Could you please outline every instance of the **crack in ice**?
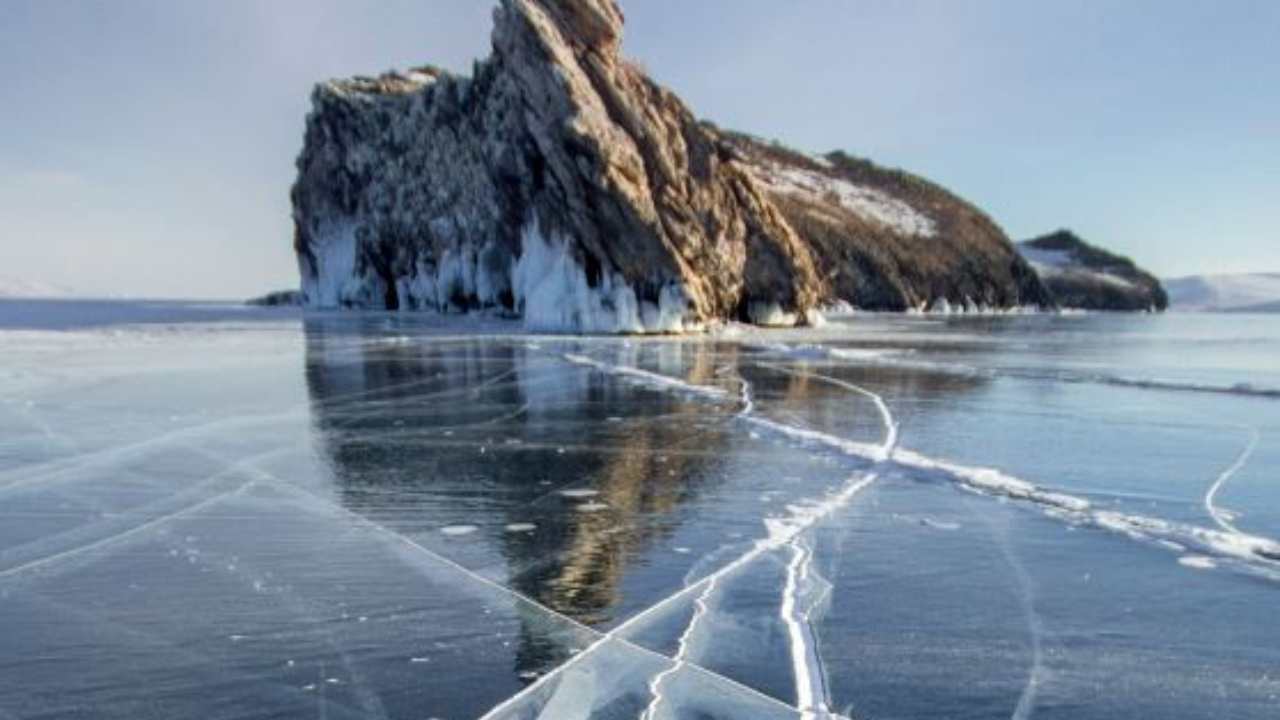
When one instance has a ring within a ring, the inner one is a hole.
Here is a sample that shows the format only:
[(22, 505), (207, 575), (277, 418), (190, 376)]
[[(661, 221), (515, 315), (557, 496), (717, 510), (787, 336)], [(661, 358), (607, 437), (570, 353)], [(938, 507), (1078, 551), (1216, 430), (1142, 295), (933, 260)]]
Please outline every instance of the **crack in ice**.
[(221, 461), (227, 464), (225, 468), (210, 475), (195, 486), (199, 488), (204, 487), (222, 478), (246, 471), (259, 475), (231, 489), (217, 493), (200, 501), (160, 514), (132, 527), (105, 537), (44, 556), (0, 571), (0, 579), (9, 578), (59, 562), (82, 555), (87, 552), (116, 544), (156, 527), (199, 511), (231, 497), (244, 493), (268, 475), (255, 465), (263, 459), (290, 452), (294, 449), (291, 444), (258, 453), (235, 462)]
[[(705, 601), (719, 579), (768, 552), (786, 547), (792, 549), (793, 559), (788, 565), (787, 579), (778, 615), (787, 626), (792, 668), (796, 684), (796, 706), (803, 718), (840, 717), (830, 711), (821, 665), (807, 612), (798, 610), (800, 585), (811, 571), (812, 554), (803, 543), (803, 533), (847, 504), (858, 493), (876, 480), (879, 474), (873, 473), (852, 477), (840, 492), (807, 506), (789, 506), (790, 518), (765, 518), (767, 536), (755, 542), (747, 552), (696, 582), (688, 585), (633, 616), (584, 651), (490, 711), (481, 720), (494, 717), (534, 691), (535, 687), (579, 662), (626, 629), (700, 588), (701, 592), (695, 602), (695, 612), (681, 637), (675, 665), (657, 676), (649, 683), (652, 699), (643, 717), (648, 720), (654, 717), (664, 698), (662, 691), (665, 681), (679, 669), (682, 655), (687, 653), (687, 640), (705, 612)], [(695, 385), (647, 371), (607, 364), (587, 357), (566, 355), (567, 360), (608, 373), (624, 376), (672, 390), (691, 391), (720, 398), (725, 394), (721, 389)], [(885, 427), (885, 439), (876, 449), (881, 460), (891, 458), (897, 442), (897, 425), (882, 397), (864, 388), (831, 378), (813, 376), (870, 398), (876, 405)], [(763, 420), (753, 415), (755, 406), (749, 381), (741, 379), (739, 418), (750, 421)]]
[[(777, 366), (762, 365), (790, 374), (804, 375), (869, 396), (875, 401), (888, 430), (886, 441), (880, 445), (849, 440), (821, 432), (788, 425), (755, 415), (755, 402), (748, 383), (744, 378), (740, 392), (741, 407), (736, 417), (797, 439), (819, 443), (847, 454), (880, 463), (889, 462), (897, 466), (944, 473), (965, 488), (981, 493), (1031, 502), (1053, 517), (1084, 523), (1142, 540), (1174, 537), (1202, 545), (1225, 555), (1248, 561), (1280, 562), (1280, 544), (1272, 539), (1248, 535), (1225, 527), (1223, 532), (1146, 517), (1096, 510), (1088, 500), (1063, 493), (1045, 490), (1027, 481), (991, 468), (971, 467), (939, 460), (897, 447), (897, 426), (882, 399), (864, 388), (836, 379)], [(721, 389), (702, 386), (642, 370), (617, 366), (578, 356), (569, 361), (661, 387), (719, 397), (724, 394)], [(1029, 718), (1038, 683), (1034, 673), (1015, 710), (1015, 720)], [(717, 576), (752, 559), (765, 549), (758, 543), (751, 551), (713, 575)], [(1217, 489), (1243, 465), (1252, 450), (1251, 446), (1215, 484)], [(687, 593), (698, 585), (691, 585), (633, 617), (633, 621)], [(788, 545), (798, 533), (813, 523), (808, 523), (802, 528), (774, 537), (773, 548)], [(871, 473), (860, 483), (847, 487), (846, 492), (859, 490), (877, 477)]]
[[(638, 615), (609, 633), (602, 633), (572, 618), (546, 606), (516, 590), (477, 573), (454, 561), (427, 548), (411, 538), (289, 482), (269, 476), (278, 485), (304, 496), (309, 500), (347, 517), (359, 524), (412, 550), (424, 554), (478, 582), (600, 638), (569, 660), (554, 669), (482, 716), (487, 718), (502, 710), (587, 656), (610, 640), (616, 640), (634, 650), (672, 663), (672, 659), (663, 654), (635, 644), (617, 635), (639, 619)], [(686, 661), (686, 666), (760, 698), (777, 703), (778, 701), (736, 681)], [(645, 613), (656, 610), (652, 606)]]
[(705, 585), (704, 589), (694, 601), (694, 612), (689, 623), (678, 639), (678, 648), (671, 667), (654, 676), (649, 685), (652, 699), (640, 720), (655, 720), (659, 709), (665, 699), (663, 688), (666, 680), (688, 664), (687, 659), (693, 634), (701, 621), (709, 611), (707, 603), (717, 587), (717, 583), (714, 579)]
[[(163, 433), (141, 441), (46, 462), (36, 466), (27, 466), (0, 474), (0, 497), (44, 481), (48, 482), (67, 477), (70, 473), (112, 467), (127, 460), (145, 456), (154, 449), (174, 446), (186, 439), (203, 437), (216, 430), (247, 428), (301, 417), (311, 408), (330, 406), (339, 402), (358, 400), (390, 390), (400, 390), (433, 382), (439, 378), (431, 378), (338, 395), (310, 404), (302, 403), (288, 410), (272, 413), (232, 416)], [(432, 399), (473, 391), (491, 385), (516, 373), (515, 368), (494, 375), (473, 387), (447, 389), (414, 397), (419, 400)]]
[(1241, 534), (1240, 530), (1233, 523), (1233, 515), (1228, 511), (1223, 510), (1216, 505), (1216, 496), (1229, 479), (1246, 465), (1260, 440), (1260, 432), (1255, 428), (1248, 428), (1250, 437), (1246, 446), (1229, 467), (1222, 471), (1207, 491), (1203, 501), (1207, 512), (1218, 526), (1227, 532)]

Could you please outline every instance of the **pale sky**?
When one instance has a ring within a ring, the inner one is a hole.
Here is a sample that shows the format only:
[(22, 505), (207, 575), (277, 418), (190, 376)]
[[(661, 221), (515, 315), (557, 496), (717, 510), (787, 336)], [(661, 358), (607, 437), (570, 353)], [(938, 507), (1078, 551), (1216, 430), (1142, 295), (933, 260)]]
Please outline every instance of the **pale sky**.
[[(911, 0), (622, 0), (628, 21), (624, 51), (684, 98), (699, 116), (809, 151), (840, 149), (932, 178), (987, 210), (1015, 240), (1064, 226), (1165, 276), (1206, 272), (1280, 271), (1280, 2)], [(429, 62), (469, 74), (472, 60), (488, 55), (491, 2), (483, 0), (298, 0), (138, 1), (0, 0), (0, 277), (29, 279), (103, 295), (237, 298), (297, 285), (288, 201), (311, 85), (323, 78), (376, 72)]]

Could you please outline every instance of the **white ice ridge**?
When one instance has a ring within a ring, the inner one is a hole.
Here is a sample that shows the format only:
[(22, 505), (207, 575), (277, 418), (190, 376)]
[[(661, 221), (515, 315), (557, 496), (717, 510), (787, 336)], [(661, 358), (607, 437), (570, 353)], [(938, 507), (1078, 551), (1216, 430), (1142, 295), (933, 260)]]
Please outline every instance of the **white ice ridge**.
[[(572, 618), (542, 604), (519, 591), (497, 582), (429, 549), (411, 538), (297, 485), (283, 480), (257, 469), (276, 486), (291, 491), (310, 502), (349, 519), (355, 523), (413, 552), (427, 556), (433, 560), (481, 584), (599, 638), (587, 648), (494, 708), (482, 717), (486, 718), (495, 717), (505, 709), (513, 706), (547, 681), (585, 658), (611, 640), (622, 644), (634, 651), (669, 662), (676, 662), (666, 656), (631, 642), (622, 636), (622, 632), (640, 620), (642, 615), (648, 615), (682, 595), (683, 591), (644, 611), (605, 635)], [(741, 683), (694, 664), (685, 662), (684, 666), (724, 683), (737, 690), (767, 702), (782, 705), (779, 701)], [(686, 589), (697, 587), (708, 581), (704, 579)], [(714, 576), (724, 576), (724, 568)]]
[[(586, 660), (613, 640), (622, 640), (628, 630), (694, 593), (702, 593), (706, 586), (735, 571), (768, 552), (785, 547), (797, 535), (846, 505), (862, 490), (877, 479), (875, 474), (853, 476), (840, 491), (810, 505), (789, 507), (790, 517), (766, 519), (767, 536), (755, 541), (747, 551), (715, 571), (669, 595), (620, 624), (585, 649), (482, 716), (480, 720), (493, 720), (515, 710), (523, 700), (539, 691), (543, 685)], [(777, 699), (723, 677), (716, 676), (759, 698), (774, 703), (779, 703)], [(706, 669), (686, 661), (685, 667), (709, 674)]]
[(817, 374), (799, 371), (773, 364), (762, 363), (761, 365), (774, 371), (824, 382), (861, 395), (872, 400), (880, 414), (886, 433), (885, 439), (873, 459), (878, 460), (890, 460), (897, 445), (899, 427), (882, 396), (858, 385), (834, 378)]
[[(612, 640), (622, 639), (627, 631), (670, 606), (695, 593), (695, 612), (681, 637), (679, 650), (672, 666), (650, 681), (651, 701), (645, 712), (647, 718), (654, 718), (665, 700), (663, 691), (668, 679), (683, 666), (705, 671), (687, 660), (689, 642), (705, 612), (705, 605), (717, 581), (768, 552), (788, 547), (804, 532), (849, 503), (858, 493), (876, 480), (878, 475), (872, 473), (854, 475), (839, 491), (809, 504), (789, 506), (787, 517), (765, 519), (767, 535), (755, 541), (748, 550), (716, 570), (660, 600), (617, 626), (584, 650), (486, 713), (480, 720), (498, 719), (517, 708), (522, 701), (538, 692), (544, 685), (598, 652)], [(804, 717), (820, 717), (812, 713), (822, 711), (822, 717), (838, 718), (825, 709), (825, 699), (816, 701), (814, 688), (822, 681), (810, 632), (791, 634), (793, 667), (804, 664), (803, 669), (797, 671), (797, 704)], [(656, 384), (667, 389), (684, 390), (701, 387), (633, 368), (611, 365), (578, 356), (586, 364), (602, 371), (627, 377), (639, 377), (648, 382), (660, 379)], [(811, 557), (807, 556), (803, 563), (789, 565), (788, 596), (792, 605), (784, 605), (790, 612), (796, 602), (793, 589), (799, 587), (800, 580), (790, 577), (791, 573), (807, 573)], [(745, 686), (740, 687), (773, 703), (777, 700)], [(724, 393), (719, 388), (701, 388), (716, 391), (712, 396), (721, 397)], [(882, 450), (888, 448), (892, 438), (887, 438)], [(749, 390), (744, 381), (744, 395), (749, 397)]]
[[(1249, 569), (1262, 571), (1268, 577), (1280, 578), (1280, 542), (1270, 538), (1222, 529), (1213, 529), (1156, 518), (1097, 509), (1086, 499), (1068, 494), (1044, 489), (1031, 482), (994, 468), (975, 467), (932, 458), (915, 451), (894, 447), (891, 460), (894, 465), (946, 475), (964, 488), (978, 493), (1028, 502), (1042, 509), (1051, 516), (1068, 522), (1093, 526), (1181, 552), (1190, 546), (1212, 555), (1243, 561)], [(749, 422), (798, 440), (823, 445), (848, 455), (874, 461), (884, 460), (887, 452), (883, 446), (849, 440), (818, 431), (788, 425), (756, 415), (743, 417)], [(601, 368), (617, 373), (626, 368), (615, 369), (601, 362)], [(841, 382), (812, 372), (813, 378)], [(682, 388), (686, 383), (672, 379)]]
[(749, 345), (754, 350), (801, 359), (822, 359), (841, 360), (864, 366), (904, 368), (972, 377), (1004, 377), (1022, 380), (1113, 386), (1157, 391), (1220, 394), (1280, 398), (1280, 388), (1255, 385), (1247, 382), (1231, 383), (1205, 383), (1171, 378), (1137, 377), (1100, 372), (1090, 372), (1065, 369), (1043, 371), (1009, 367), (981, 368), (961, 363), (931, 361), (913, 357), (913, 351), (890, 349), (850, 348), (829, 347), (821, 344), (805, 343), (797, 344), (774, 343)]
[(1216, 505), (1216, 496), (1228, 480), (1246, 465), (1260, 439), (1259, 431), (1255, 428), (1249, 428), (1249, 440), (1245, 447), (1233, 463), (1221, 473), (1211, 485), (1204, 498), (1204, 505), (1207, 511), (1220, 528), (1231, 533), (1240, 533), (1233, 522), (1233, 517), (1231, 513), (1223, 510)]
[(678, 639), (677, 652), (673, 658), (674, 662), (671, 666), (651, 679), (649, 685), (651, 700), (640, 720), (657, 720), (659, 711), (666, 699), (664, 693), (667, 680), (686, 665), (692, 639), (702, 620), (708, 613), (707, 601), (712, 597), (717, 586), (717, 578), (706, 583), (703, 590), (694, 601), (694, 612), (688, 624)]
[(726, 391), (717, 387), (688, 383), (672, 377), (632, 367), (613, 365), (583, 355), (570, 353), (563, 355), (565, 359), (572, 363), (589, 367), (610, 374), (621, 376), (642, 384), (663, 389), (677, 391), (714, 398), (722, 398), (727, 395)]
[[(816, 582), (816, 573), (813, 569), (814, 552), (804, 541), (804, 535), (797, 531), (788, 542), (793, 557), (788, 564), (780, 615), (787, 629), (793, 674), (796, 686), (796, 703), (803, 720), (837, 717), (831, 710), (822, 662), (812, 624), (811, 610), (802, 609), (800, 603), (801, 594), (806, 586)], [(827, 382), (870, 399), (875, 405), (883, 423), (885, 436), (873, 456), (877, 463), (888, 461), (893, 457), (898, 438), (898, 425), (882, 396), (858, 385), (840, 380), (798, 372), (781, 366), (765, 365), (773, 370)], [(753, 415), (755, 405), (751, 395), (749, 382), (744, 379), (742, 389), (743, 408), (738, 417), (752, 422), (761, 420)]]
[(796, 704), (801, 713), (802, 720), (809, 720), (832, 715), (829, 705), (829, 699), (822, 673), (822, 664), (818, 653), (809, 612), (801, 608), (800, 599), (803, 586), (811, 580), (813, 552), (802, 539), (802, 535), (797, 534), (790, 543), (792, 557), (787, 566), (787, 573), (780, 613), (787, 630), (789, 644), (791, 649), (791, 663), (796, 686)]
[[(801, 608), (801, 595), (806, 587), (816, 582), (813, 567), (814, 553), (804, 541), (804, 531), (852, 499), (853, 494), (875, 481), (875, 473), (859, 478), (855, 476), (835, 501), (810, 507), (796, 506), (788, 508), (792, 515), (787, 518), (771, 518), (766, 520), (769, 537), (784, 540), (791, 553), (779, 614), (787, 632), (793, 678), (795, 682), (796, 706), (804, 720), (840, 717), (831, 711), (822, 664), (812, 626), (811, 608)], [(897, 443), (897, 424), (882, 397), (862, 387), (841, 381), (833, 381), (839, 386), (869, 398), (876, 404), (885, 428), (885, 438), (880, 448), (882, 461), (890, 458)], [(686, 653), (688, 640), (705, 614), (705, 603), (715, 589), (714, 577), (695, 601), (695, 611), (680, 640), (678, 660)], [(653, 699), (644, 716), (645, 720), (653, 720), (663, 700), (662, 690), (665, 679), (678, 667), (656, 677), (650, 686)], [(754, 404), (750, 382), (744, 378), (740, 380), (742, 405), (738, 417), (753, 421)]]

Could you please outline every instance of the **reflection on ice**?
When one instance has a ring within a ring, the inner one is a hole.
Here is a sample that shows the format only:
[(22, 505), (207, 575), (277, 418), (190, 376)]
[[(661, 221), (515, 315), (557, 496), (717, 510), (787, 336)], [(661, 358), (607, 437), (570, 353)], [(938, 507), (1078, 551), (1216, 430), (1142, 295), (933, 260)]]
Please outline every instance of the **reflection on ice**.
[[(48, 354), (0, 377), (32, 404), (0, 405), (0, 428), (22, 428), (0, 444), (0, 717), (473, 717), (556, 718), (1117, 717), (1270, 717), (1279, 688), (1272, 674), (1280, 639), (1265, 620), (1276, 584), (1227, 570), (1270, 568), (1274, 563), (1266, 503), (1257, 503), (1258, 469), (1275, 460), (1267, 414), (1253, 404), (1249, 446), (1231, 445), (1181, 488), (1153, 483), (1096, 494), (1065, 478), (1050, 442), (1016, 453), (1035, 425), (1017, 420), (1099, 390), (1088, 384), (1014, 386), (1002, 375), (927, 372), (903, 362), (940, 362), (930, 344), (830, 349), (810, 337), (791, 355), (727, 337), (690, 339), (536, 338), (447, 333), (398, 316), (315, 316), (301, 328), (236, 336), (235, 362), (222, 364), (181, 330), (131, 343), (128, 331), (86, 351), (111, 356), (110, 367), (138, 369), (63, 387), (73, 374)], [(1190, 413), (1223, 413), (1266, 398), (1177, 392)], [(957, 416), (993, 442), (952, 462)], [(955, 334), (944, 346), (1000, 352), (998, 329)], [(1084, 445), (1107, 437), (1079, 407), (1101, 407), (1094, 395), (1071, 407)], [(1000, 471), (980, 463), (1004, 437), (1025, 466)], [(1135, 450), (1090, 477), (1160, 461), (1160, 453)], [(1147, 440), (1141, 417), (1127, 424), (1135, 446)]]

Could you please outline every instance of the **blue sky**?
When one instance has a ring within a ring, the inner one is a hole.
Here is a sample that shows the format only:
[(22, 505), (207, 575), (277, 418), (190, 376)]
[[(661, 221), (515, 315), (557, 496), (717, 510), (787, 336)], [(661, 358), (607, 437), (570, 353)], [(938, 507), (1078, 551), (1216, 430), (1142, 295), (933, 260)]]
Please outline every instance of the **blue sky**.
[[(816, 152), (837, 148), (937, 180), (985, 209), (1016, 239), (1066, 226), (1163, 274), (1280, 270), (1280, 2), (1030, 2), (997, 0), (911, 1), (623, 0), (628, 23), (624, 50), (708, 119)], [(93, 294), (235, 298), (296, 284), (288, 200), (311, 85), (317, 80), (430, 62), (463, 72), (487, 53), (491, 3), (478, 0), (208, 2), (4, 0), (0, 10), (0, 277), (32, 278)]]

